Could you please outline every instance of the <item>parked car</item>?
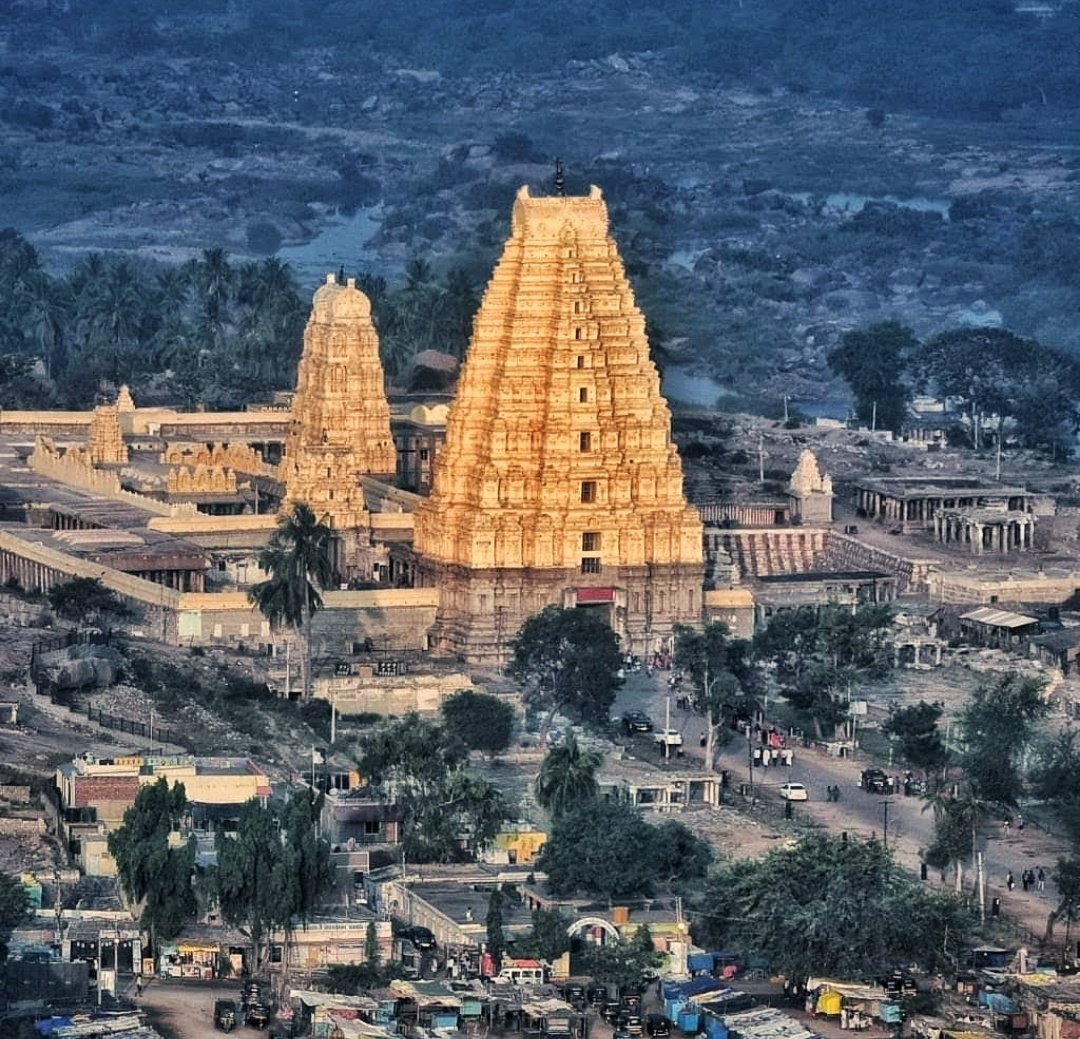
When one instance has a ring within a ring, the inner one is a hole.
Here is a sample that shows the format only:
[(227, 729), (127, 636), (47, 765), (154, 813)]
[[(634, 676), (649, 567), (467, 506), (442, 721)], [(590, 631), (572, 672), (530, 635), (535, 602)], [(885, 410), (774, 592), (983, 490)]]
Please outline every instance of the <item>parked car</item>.
[(681, 732), (675, 729), (668, 728), (664, 728), (654, 732), (653, 741), (658, 745), (670, 747), (681, 747), (683, 744), (683, 736)]
[(237, 1025), (237, 1007), (235, 1001), (222, 999), (214, 1002), (214, 1027), (225, 1032), (231, 1032)]
[(563, 988), (562, 992), (564, 1000), (571, 1005), (574, 1009), (579, 1011), (584, 1010), (587, 1004), (586, 991), (584, 985), (577, 983), (567, 983)]
[(600, 1011), (601, 1017), (607, 1022), (613, 1025), (618, 1021), (621, 1011), (621, 1003), (617, 1000), (612, 1000), (608, 999), (603, 1005)]
[(597, 1007), (603, 1007), (606, 1003), (608, 999), (608, 988), (603, 984), (594, 982), (588, 986), (586, 993), (588, 1003), (592, 1006)]
[(400, 930), (399, 937), (409, 941), (420, 951), (429, 951), (435, 948), (436, 944), (435, 936), (429, 928), (421, 926), (410, 926)]
[(635, 991), (628, 991), (623, 993), (621, 1000), (621, 1004), (622, 1010), (626, 1013), (640, 1013), (642, 1001), (642, 997), (640, 993)]
[(643, 1020), (639, 1013), (635, 1012), (629, 1013), (624, 1012), (620, 1017), (618, 1022), (621, 1027), (630, 1037), (639, 1037), (643, 1035), (644, 1029)]
[(628, 710), (622, 716), (622, 726), (627, 734), (652, 732), (654, 727), (652, 720), (643, 711), (637, 710)]
[(808, 790), (802, 783), (790, 782), (781, 785), (779, 789), (781, 798), (788, 801), (807, 801), (809, 797)]
[(890, 794), (895, 792), (895, 785), (893, 779), (882, 770), (877, 768), (862, 770), (860, 778), (860, 786), (864, 791), (876, 794)]
[(646, 1020), (646, 1030), (648, 1035), (654, 1039), (668, 1039), (671, 1035), (671, 1025), (669, 1020), (661, 1014), (649, 1014)]

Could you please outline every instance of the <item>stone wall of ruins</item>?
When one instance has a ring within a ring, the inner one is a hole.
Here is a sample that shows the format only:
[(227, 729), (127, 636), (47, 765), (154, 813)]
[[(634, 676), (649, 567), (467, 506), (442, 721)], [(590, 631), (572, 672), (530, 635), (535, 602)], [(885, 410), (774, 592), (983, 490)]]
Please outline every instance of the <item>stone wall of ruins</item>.
[(186, 512), (195, 512), (195, 506), (190, 503), (174, 505), (158, 501), (123, 489), (119, 477), (115, 472), (96, 469), (90, 463), (85, 449), (73, 448), (61, 452), (48, 437), (38, 436), (35, 442), (35, 448), (28, 460), (28, 466), (34, 471), (62, 483), (112, 500), (125, 502), (145, 511), (162, 516), (173, 516)]
[(739, 573), (746, 577), (762, 577), (786, 575), (820, 569), (826, 564), (826, 542), (830, 532), (823, 529), (799, 528), (769, 529), (744, 529), (716, 530), (710, 527), (710, 536), (731, 558)]
[(928, 574), (933, 566), (941, 565), (932, 560), (907, 557), (874, 546), (861, 541), (856, 537), (830, 530), (826, 544), (826, 563), (829, 570), (860, 570), (881, 571), (894, 575), (897, 579), (897, 592), (902, 593), (917, 593), (926, 590)]

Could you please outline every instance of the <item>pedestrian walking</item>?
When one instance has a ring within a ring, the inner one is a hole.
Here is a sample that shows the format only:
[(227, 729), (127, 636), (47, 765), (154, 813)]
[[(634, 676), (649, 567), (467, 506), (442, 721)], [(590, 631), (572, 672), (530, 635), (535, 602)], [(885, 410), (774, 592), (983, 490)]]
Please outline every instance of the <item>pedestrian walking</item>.
[(1015, 886), (1015, 879), (1012, 871), (1008, 871), (1006, 879), (1006, 884), (1007, 888), (1010, 892), (1014, 890)]
[(1021, 876), (1022, 891), (1026, 893), (1029, 889), (1029, 870), (1023, 869)]
[(1037, 872), (1037, 890), (1042, 893), (1045, 889), (1046, 876), (1043, 868), (1040, 866)]
[(1003, 835), (1007, 835), (1010, 830), (1011, 820), (1007, 815), (1003, 820), (1002, 825)]
[(1022, 815), (1018, 814), (1017, 819), (1017, 827), (1018, 831), (1023, 831), (1024, 827), (1024, 820)]

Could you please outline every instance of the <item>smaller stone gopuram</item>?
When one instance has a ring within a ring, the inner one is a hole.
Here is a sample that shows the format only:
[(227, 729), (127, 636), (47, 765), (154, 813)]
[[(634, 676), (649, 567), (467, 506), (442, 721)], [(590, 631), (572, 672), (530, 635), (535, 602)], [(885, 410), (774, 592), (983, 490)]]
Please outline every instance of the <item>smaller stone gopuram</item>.
[(312, 311), (306, 327), (290, 428), (280, 472), (285, 488), (283, 511), (300, 501), (307, 504), (319, 520), (339, 531), (337, 568), (342, 577), (368, 579), (372, 571), (368, 515), (359, 477), (366, 475), (392, 480), (396, 469), (396, 456), (378, 342), (368, 298), (356, 288), (353, 278), (341, 286), (332, 273), (314, 295)]
[(831, 477), (827, 474), (821, 474), (816, 457), (810, 449), (803, 449), (790, 481), (789, 492), (792, 520), (806, 525), (827, 524), (833, 521), (833, 489)]
[(124, 442), (117, 404), (96, 406), (89, 427), (87, 446), (91, 463), (95, 465), (106, 464), (126, 464), (129, 460), (128, 449)]

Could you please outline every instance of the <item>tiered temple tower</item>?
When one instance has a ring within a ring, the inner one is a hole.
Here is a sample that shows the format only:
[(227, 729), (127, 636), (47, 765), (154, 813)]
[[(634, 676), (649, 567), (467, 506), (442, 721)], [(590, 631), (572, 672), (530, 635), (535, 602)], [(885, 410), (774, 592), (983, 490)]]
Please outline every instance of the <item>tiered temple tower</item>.
[(675, 623), (700, 624), (703, 574), (702, 522), (683, 494), (681, 462), (670, 437), (671, 418), (648, 347), (643, 316), (636, 305), (608, 226), (607, 210), (597, 187), (586, 197), (532, 198), (523, 186), (513, 207), (512, 232), (480, 306), (435, 471), (432, 495), (416, 511), (414, 540), (420, 583), (441, 588), (436, 640), (442, 648), (476, 661), (498, 662), (525, 619), (550, 604), (594, 608), (605, 614), (628, 651), (647, 654), (670, 638)]
[(356, 288), (353, 279), (340, 286), (332, 273), (314, 295), (312, 311), (306, 328), (290, 428), (280, 474), (285, 485), (284, 511), (300, 500), (308, 504), (318, 519), (340, 532), (337, 568), (344, 578), (370, 579), (373, 571), (368, 518), (360, 477), (365, 474), (392, 480), (397, 466), (378, 342), (368, 298)]

